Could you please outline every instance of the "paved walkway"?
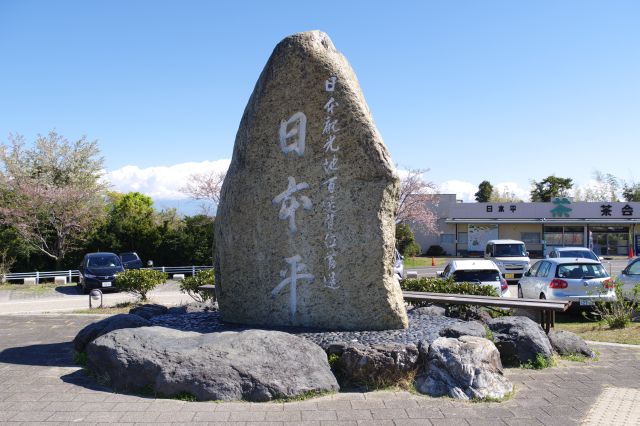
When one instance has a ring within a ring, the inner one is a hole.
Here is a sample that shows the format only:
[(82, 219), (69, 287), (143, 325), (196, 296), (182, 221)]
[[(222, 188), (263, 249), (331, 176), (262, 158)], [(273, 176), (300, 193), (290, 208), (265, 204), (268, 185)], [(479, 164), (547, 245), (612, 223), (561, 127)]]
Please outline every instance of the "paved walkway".
[(638, 391), (640, 387), (640, 349), (617, 346), (597, 346), (602, 360), (585, 364), (562, 361), (559, 367), (542, 371), (509, 369), (506, 374), (515, 383), (517, 392), (511, 400), (501, 403), (464, 403), (445, 398), (433, 398), (401, 392), (344, 393), (300, 402), (284, 403), (233, 403), (189, 402), (116, 394), (94, 383), (72, 361), (72, 348), (70, 342), (80, 328), (97, 318), (84, 315), (52, 315), (26, 316), (0, 316), (0, 424), (136, 424), (141, 423), (183, 424), (187, 423), (249, 425), (390, 425), (576, 425), (581, 423), (622, 425), (625, 418), (632, 424), (637, 424)]
[[(89, 296), (77, 293), (76, 286), (70, 285), (55, 287), (49, 285), (40, 292), (20, 290), (0, 290), (0, 315), (9, 314), (44, 313), (84, 310), (89, 308)], [(167, 306), (184, 304), (194, 301), (191, 297), (179, 291), (178, 284), (174, 281), (169, 281), (148, 294), (152, 302), (157, 302)], [(113, 306), (119, 303), (132, 301), (136, 300), (136, 296), (125, 292), (104, 293), (104, 306)]]

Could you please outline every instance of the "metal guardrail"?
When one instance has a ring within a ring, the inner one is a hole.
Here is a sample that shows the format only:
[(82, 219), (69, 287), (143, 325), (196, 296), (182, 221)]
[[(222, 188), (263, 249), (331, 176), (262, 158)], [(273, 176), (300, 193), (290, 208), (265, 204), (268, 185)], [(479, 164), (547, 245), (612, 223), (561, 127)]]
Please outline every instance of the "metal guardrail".
[[(81, 276), (79, 270), (64, 270), (62, 271), (41, 271), (17, 273), (10, 273), (0, 277), (0, 282), (18, 281), (33, 278), (35, 278), (35, 282), (38, 283), (43, 279), (52, 279), (56, 277), (67, 277), (68, 282), (72, 282), (74, 278)], [(141, 268), (144, 269), (149, 269), (158, 270), (170, 274), (188, 274), (195, 275), (196, 272), (203, 270), (213, 269), (213, 266), (199, 266), (194, 265), (190, 266), (165, 267), (163, 266), (159, 267)]]

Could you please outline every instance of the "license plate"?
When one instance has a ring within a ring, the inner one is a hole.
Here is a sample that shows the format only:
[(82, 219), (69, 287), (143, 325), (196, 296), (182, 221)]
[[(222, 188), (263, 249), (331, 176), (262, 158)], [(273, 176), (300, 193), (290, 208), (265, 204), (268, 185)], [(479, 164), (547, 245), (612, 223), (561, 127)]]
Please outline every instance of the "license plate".
[(512, 279), (514, 278), (514, 274), (508, 273), (504, 275), (505, 277), (505, 279)]
[(591, 306), (593, 305), (593, 301), (589, 299), (580, 299), (579, 302), (580, 302), (580, 306)]
[(110, 282), (103, 282), (102, 285), (102, 287), (111, 287), (112, 285), (112, 283)]

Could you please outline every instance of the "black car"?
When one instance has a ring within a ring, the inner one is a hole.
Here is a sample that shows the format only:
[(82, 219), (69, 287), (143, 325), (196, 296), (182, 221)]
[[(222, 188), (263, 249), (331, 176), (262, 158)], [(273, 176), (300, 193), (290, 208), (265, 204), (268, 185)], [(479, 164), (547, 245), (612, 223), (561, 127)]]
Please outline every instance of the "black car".
[(127, 252), (123, 253), (120, 253), (119, 256), (125, 269), (139, 269), (143, 267), (142, 261), (136, 252)]
[(124, 268), (120, 259), (116, 254), (107, 252), (99, 252), (97, 253), (90, 253), (85, 255), (79, 267), (80, 274), (79, 285), (80, 289), (86, 294), (93, 289), (115, 289), (115, 281), (117, 273), (124, 272)]

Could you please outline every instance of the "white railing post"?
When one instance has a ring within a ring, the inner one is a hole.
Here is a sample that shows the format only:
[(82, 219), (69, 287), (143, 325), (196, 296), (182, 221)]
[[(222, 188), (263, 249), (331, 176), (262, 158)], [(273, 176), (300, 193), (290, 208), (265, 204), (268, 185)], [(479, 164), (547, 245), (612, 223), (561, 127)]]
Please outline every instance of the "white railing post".
[(192, 265), (192, 276), (195, 276), (195, 265)]
[(36, 284), (39, 284), (39, 271), (36, 271)]

